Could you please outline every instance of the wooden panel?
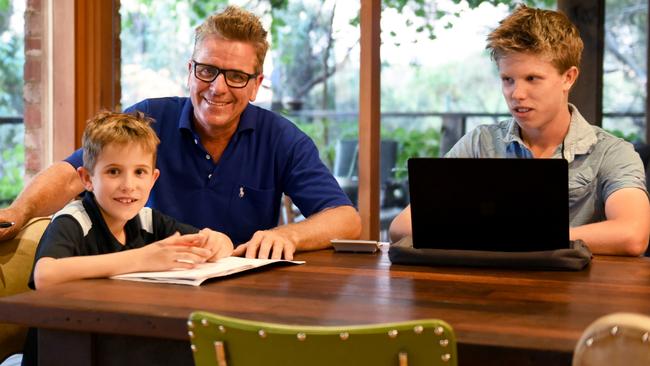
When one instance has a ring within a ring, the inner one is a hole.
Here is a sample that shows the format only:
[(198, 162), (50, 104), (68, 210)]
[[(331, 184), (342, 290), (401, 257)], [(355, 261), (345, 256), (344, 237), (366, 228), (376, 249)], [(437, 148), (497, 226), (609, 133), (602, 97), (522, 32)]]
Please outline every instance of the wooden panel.
[(361, 51), (360, 66), (359, 131), (359, 179), (358, 202), (362, 223), (362, 231), (361, 238), (368, 240), (378, 240), (380, 228), (379, 223), (379, 208), (380, 144), (380, 24), (381, 4), (380, 0), (361, 0), (361, 38), (360, 45)]
[(51, 116), (47, 116), (52, 125), (53, 151), (53, 161), (58, 161), (65, 158), (74, 151), (77, 145), (75, 141), (75, 106), (73, 102), (75, 98), (75, 43), (74, 16), (75, 0), (62, 0), (57, 2), (56, 6), (51, 6), (52, 16), (51, 35), (47, 50), (52, 67), (47, 72), (52, 91), (51, 98)]
[(119, 0), (95, 1), (76, 0), (75, 5), (75, 102), (75, 121), (76, 131), (75, 135), (76, 147), (80, 146), (80, 141), (85, 125), (86, 120), (102, 109), (114, 110), (118, 108), (120, 98), (119, 77), (120, 47), (119, 40)]
[(605, 0), (586, 1), (582, 0), (558, 0), (558, 9), (565, 13), (578, 28), (585, 47), (583, 52), (579, 78), (572, 90), (569, 98), (570, 102), (576, 105), (586, 120), (592, 124), (602, 126), (603, 65), (604, 45), (604, 22)]

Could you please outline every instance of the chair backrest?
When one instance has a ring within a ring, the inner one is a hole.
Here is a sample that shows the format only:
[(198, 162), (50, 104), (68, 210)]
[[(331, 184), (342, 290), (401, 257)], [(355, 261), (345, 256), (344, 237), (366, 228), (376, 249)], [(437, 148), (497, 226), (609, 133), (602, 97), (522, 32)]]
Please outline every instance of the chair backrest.
[(650, 365), (650, 317), (645, 315), (629, 313), (615, 313), (600, 318), (593, 322), (583, 333), (575, 348), (572, 366), (586, 366), (623, 365), (627, 366)]
[(317, 366), (321, 365), (336, 366), (355, 365), (391, 366), (400, 365), (457, 365), (456, 339), (453, 331), (449, 325), (443, 321), (430, 319), (387, 324), (339, 327), (296, 326), (248, 321), (221, 316), (205, 312), (193, 312), (188, 321), (189, 336), (196, 366), (216, 365), (221, 366), (272, 365), (294, 366), (303, 365)]
[[(0, 297), (29, 291), (28, 282), (33, 265), (35, 252), (42, 235), (50, 221), (49, 217), (34, 218), (22, 228), (15, 238), (0, 243)], [(24, 344), (27, 328), (11, 324), (0, 324), (0, 362), (10, 355), (21, 352)]]
[[(358, 177), (358, 140), (354, 139), (338, 140), (335, 151), (335, 159), (333, 169), (333, 176), (338, 177), (349, 178)], [(382, 140), (380, 148), (380, 182), (383, 184), (394, 176), (394, 169), (396, 165), (398, 144), (397, 140)]]

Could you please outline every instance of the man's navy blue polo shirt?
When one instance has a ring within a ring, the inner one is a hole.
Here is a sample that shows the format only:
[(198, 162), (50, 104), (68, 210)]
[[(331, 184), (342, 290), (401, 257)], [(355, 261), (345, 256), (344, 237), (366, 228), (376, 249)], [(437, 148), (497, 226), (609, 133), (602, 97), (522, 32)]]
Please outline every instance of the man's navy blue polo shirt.
[[(156, 121), (152, 126), (161, 140), (158, 150), (157, 166), (162, 172), (152, 191), (148, 205), (182, 222), (201, 228), (208, 227), (227, 234), (236, 245), (250, 240), (255, 231), (277, 227), (282, 193), (288, 194), (306, 217), (325, 209), (345, 205), (352, 205), (327, 168), (320, 160), (317, 149), (312, 140), (287, 119), (265, 109), (249, 104), (242, 114), (238, 128), (218, 162), (214, 162), (201, 143), (192, 123), (193, 107), (189, 98), (165, 98), (147, 99), (127, 109), (127, 111), (139, 110)], [(82, 165), (82, 153), (81, 148), (65, 160), (76, 168)]]

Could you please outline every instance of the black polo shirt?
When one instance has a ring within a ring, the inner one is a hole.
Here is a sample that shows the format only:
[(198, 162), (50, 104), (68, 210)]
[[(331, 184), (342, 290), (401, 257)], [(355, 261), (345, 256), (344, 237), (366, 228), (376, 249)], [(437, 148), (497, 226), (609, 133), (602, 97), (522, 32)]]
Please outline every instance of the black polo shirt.
[[(138, 214), (125, 224), (126, 242), (123, 246), (110, 231), (103, 218), (92, 193), (87, 191), (83, 199), (71, 203), (55, 214), (51, 222), (45, 231), (39, 243), (35, 256), (34, 265), (41, 257), (64, 258), (69, 257), (105, 254), (143, 247), (148, 244), (164, 239), (178, 231), (182, 234), (197, 233), (198, 229), (192, 226), (180, 223), (174, 219), (148, 207), (142, 208)], [(30, 288), (34, 289), (33, 269), (29, 284)]]

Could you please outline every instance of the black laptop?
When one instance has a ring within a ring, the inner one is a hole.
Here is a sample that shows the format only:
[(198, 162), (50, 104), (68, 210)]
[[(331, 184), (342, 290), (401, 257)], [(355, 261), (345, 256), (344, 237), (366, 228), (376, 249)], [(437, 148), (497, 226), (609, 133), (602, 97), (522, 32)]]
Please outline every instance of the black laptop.
[(569, 248), (568, 163), (563, 159), (486, 159), (442, 158), (411, 158), (408, 163), (413, 242), (414, 248), (427, 248), (498, 251), (536, 251)]

